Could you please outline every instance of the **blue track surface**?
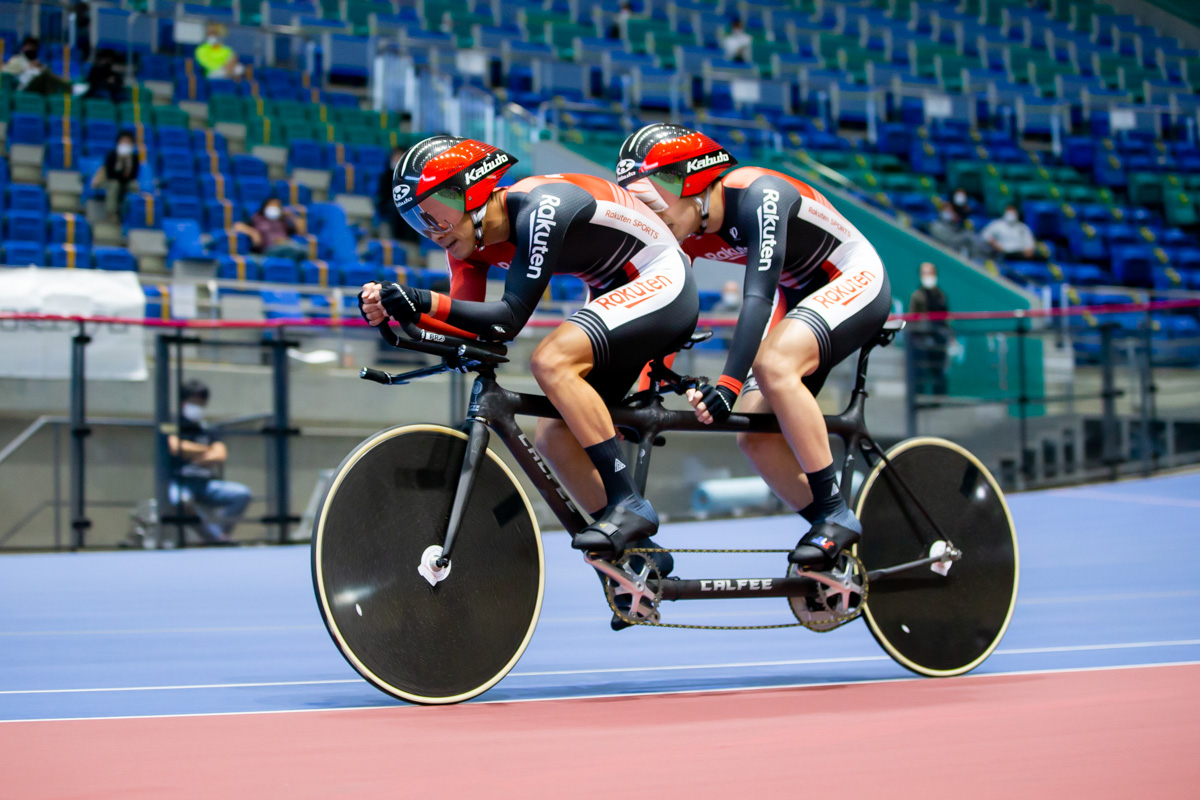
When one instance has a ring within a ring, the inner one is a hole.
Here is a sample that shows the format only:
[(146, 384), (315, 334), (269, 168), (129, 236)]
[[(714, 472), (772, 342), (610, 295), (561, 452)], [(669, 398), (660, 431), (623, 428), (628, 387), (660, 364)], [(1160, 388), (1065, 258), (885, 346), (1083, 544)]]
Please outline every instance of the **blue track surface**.
[[(395, 705), (357, 676), (339, 655), (320, 622), (311, 587), (308, 548), (277, 548), (0, 556), (0, 720), (252, 712)], [(1200, 473), (1010, 497), (1021, 547), (1021, 589), (1012, 626), (997, 652), (976, 672), (987, 673), (1200, 661)], [(795, 629), (741, 632), (631, 629), (615, 635), (608, 630), (609, 614), (595, 579), (560, 532), (546, 535), (547, 585), (541, 621), (527, 653), (509, 676), (480, 699), (489, 701), (889, 679), (910, 676), (883, 653), (861, 621), (826, 636)], [(798, 531), (794, 519), (774, 518), (667, 525), (660, 541), (675, 547), (791, 547)], [(784, 599), (664, 604), (664, 622), (768, 623), (793, 621)], [(710, 577), (779, 573), (778, 556), (682, 556), (676, 574)]]

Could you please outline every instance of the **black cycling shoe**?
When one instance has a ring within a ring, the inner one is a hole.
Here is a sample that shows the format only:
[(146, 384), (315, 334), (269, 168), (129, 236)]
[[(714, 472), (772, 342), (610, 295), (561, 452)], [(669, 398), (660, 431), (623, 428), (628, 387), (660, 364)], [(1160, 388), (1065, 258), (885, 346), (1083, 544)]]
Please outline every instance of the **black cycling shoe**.
[(572, 536), (572, 548), (583, 551), (596, 553), (610, 559), (616, 559), (623, 555), (625, 548), (649, 537), (657, 532), (658, 524), (622, 505), (616, 505), (605, 510), (597, 520)]
[(841, 553), (855, 544), (861, 539), (861, 533), (835, 523), (827, 521), (814, 524), (811, 530), (802, 537), (800, 541), (788, 557), (788, 561), (804, 569), (828, 570), (832, 568)]

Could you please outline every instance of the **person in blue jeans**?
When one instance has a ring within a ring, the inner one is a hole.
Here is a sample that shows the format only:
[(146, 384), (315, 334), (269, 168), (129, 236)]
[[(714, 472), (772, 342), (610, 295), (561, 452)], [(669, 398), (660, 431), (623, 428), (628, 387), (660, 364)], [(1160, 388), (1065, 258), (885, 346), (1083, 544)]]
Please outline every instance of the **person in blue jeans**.
[(209, 388), (203, 383), (193, 379), (180, 387), (182, 414), (179, 434), (169, 436), (173, 478), (169, 492), (170, 503), (191, 503), (202, 520), (200, 530), (207, 544), (231, 544), (233, 530), (251, 500), (251, 491), (246, 485), (216, 478), (228, 457), (227, 448), (203, 416), (209, 397)]

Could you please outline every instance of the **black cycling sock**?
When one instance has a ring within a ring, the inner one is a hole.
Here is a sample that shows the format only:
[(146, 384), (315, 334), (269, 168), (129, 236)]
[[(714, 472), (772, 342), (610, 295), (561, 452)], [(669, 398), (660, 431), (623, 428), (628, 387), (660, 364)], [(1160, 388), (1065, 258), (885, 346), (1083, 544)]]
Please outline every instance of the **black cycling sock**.
[(622, 461), (619, 439), (615, 436), (609, 439), (584, 449), (599, 472), (606, 493), (607, 509), (620, 504), (646, 519), (657, 523), (657, 516), (650, 505), (635, 487), (632, 475), (632, 468)]
[[(810, 522), (816, 523), (837, 515), (847, 509), (837, 483), (837, 471), (832, 461), (828, 466), (815, 472), (806, 473), (813, 496), (813, 502), (801, 512)], [(813, 513), (812, 518), (803, 512)]]
[(816, 502), (811, 502), (809, 504), (797, 512), (803, 518), (810, 523), (815, 523), (819, 517), (820, 511)]

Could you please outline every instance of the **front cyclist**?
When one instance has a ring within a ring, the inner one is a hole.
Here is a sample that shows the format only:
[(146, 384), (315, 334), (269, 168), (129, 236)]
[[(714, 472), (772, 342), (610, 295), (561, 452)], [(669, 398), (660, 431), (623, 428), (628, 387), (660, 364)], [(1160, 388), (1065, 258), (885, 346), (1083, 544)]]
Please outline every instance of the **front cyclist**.
[[(531, 360), (531, 373), (566, 423), (539, 425), (539, 447), (595, 522), (574, 536), (572, 546), (581, 550), (618, 555), (632, 542), (646, 539), (658, 529), (658, 515), (633, 484), (632, 471), (622, 460), (617, 435), (606, 404), (620, 401), (647, 361), (681, 347), (693, 332), (698, 314), (698, 298), (687, 257), (663, 222), (642, 203), (613, 183), (585, 175), (552, 175), (525, 179), (506, 189), (497, 189), (498, 180), (517, 160), (490, 144), (438, 135), (411, 147), (394, 172), (393, 195), (399, 213), (411, 226), (446, 250), (451, 270), (451, 296), (391, 283), (367, 283), (359, 298), (369, 324), (380, 325), (388, 318), (470, 338), (510, 341), (528, 321), (554, 274), (578, 275), (590, 288), (590, 301), (537, 345)], [(507, 268), (505, 291), (500, 301), (484, 302), (487, 271), (491, 265)]]
[(618, 182), (652, 205), (692, 257), (746, 264), (744, 299), (724, 369), (715, 385), (704, 384), (687, 395), (702, 422), (726, 420), (736, 402), (741, 413), (775, 412), (783, 434), (740, 434), (738, 443), (776, 494), (813, 525), (788, 557), (799, 568), (829, 569), (839, 553), (859, 540), (861, 525), (840, 494), (824, 417), (815, 399), (832, 367), (863, 346), (885, 322), (891, 307), (890, 282), (873, 246), (816, 189), (783, 174), (754, 167), (732, 168), (738, 162), (712, 138), (680, 126), (660, 123), (644, 127), (624, 141), (617, 169)]

